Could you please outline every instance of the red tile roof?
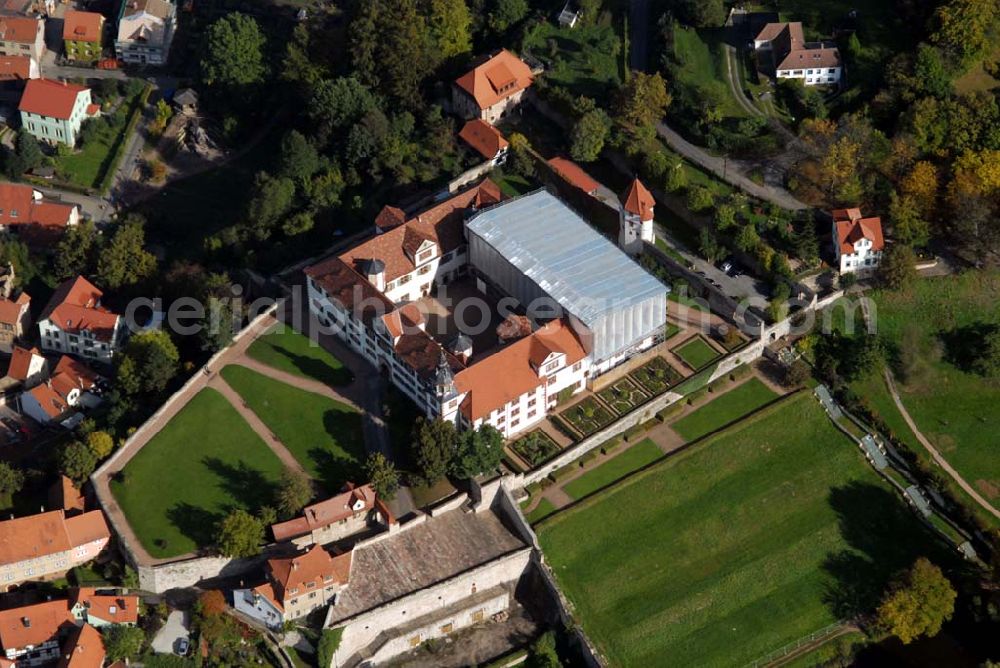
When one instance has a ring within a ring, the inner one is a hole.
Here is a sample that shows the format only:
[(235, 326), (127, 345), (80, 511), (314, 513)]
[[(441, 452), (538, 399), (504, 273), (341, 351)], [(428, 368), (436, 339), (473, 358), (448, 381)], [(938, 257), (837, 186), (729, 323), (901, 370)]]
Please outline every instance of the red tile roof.
[(502, 50), (487, 61), (471, 70), (456, 80), (456, 85), (470, 95), (481, 109), (486, 109), (528, 87), (532, 84), (533, 80), (530, 68), (516, 56), (507, 50)]
[(545, 383), (544, 378), (539, 378), (538, 367), (551, 352), (565, 353), (567, 365), (572, 365), (586, 357), (587, 353), (582, 343), (569, 325), (560, 319), (545, 325), (530, 336), (521, 339), (505, 347), (454, 375), (457, 391), (469, 393), (462, 403), (462, 411), (471, 422), (486, 417), (492, 412)]
[(305, 269), (304, 273), (326, 292), (331, 301), (339, 304), (368, 326), (374, 318), (390, 312), (395, 308), (394, 304), (354, 269), (338, 257), (331, 257)]
[(832, 68), (841, 66), (840, 50), (834, 46), (820, 46), (815, 48), (794, 49), (787, 54), (777, 66), (776, 70), (781, 71), (814, 68)]
[(63, 510), (56, 510), (0, 522), (0, 564), (12, 564), (26, 560), (66, 551), (73, 547), (66, 526)]
[(654, 214), (655, 199), (649, 190), (648, 190), (637, 177), (633, 182), (624, 204), (625, 210), (634, 215), (638, 215), (643, 222), (653, 220)]
[(315, 545), (305, 552), (288, 558), (269, 559), (266, 566), (274, 583), (277, 597), (283, 601), (297, 596), (308, 590), (318, 590), (333, 582), (344, 584), (348, 583), (352, 552), (347, 552), (333, 557), (320, 545)]
[(27, 80), (31, 78), (31, 68), (32, 60), (30, 56), (23, 55), (21, 56), (13, 55), (11, 56), (0, 56), (0, 81), (23, 80)]
[(36, 198), (34, 189), (30, 186), (8, 183), (0, 183), (0, 225), (18, 230), (30, 244), (48, 242), (59, 239), (69, 222), (76, 206), (45, 202), (40, 197)]
[(884, 240), (880, 217), (863, 217), (859, 208), (833, 210), (831, 213), (836, 225), (838, 243), (842, 252), (847, 253), (854, 253), (854, 244), (862, 238), (872, 241), (872, 251), (881, 251), (884, 247)]
[(18, 107), (19, 111), (37, 114), (43, 116), (65, 120), (70, 118), (78, 97), (83, 92), (90, 90), (86, 87), (42, 78), (28, 81)]
[(14, 346), (6, 376), (24, 382), (28, 377), (31, 363), (34, 357), (41, 357), (40, 351), (36, 348), (26, 349), (19, 346)]
[(23, 292), (14, 300), (4, 299), (0, 298), (0, 323), (2, 323), (14, 326), (20, 321), (23, 314), (30, 304), (30, 295)]
[(381, 231), (386, 231), (402, 224), (406, 221), (406, 214), (401, 209), (386, 204), (377, 216), (375, 220), (375, 227)]
[(58, 668), (102, 668), (106, 657), (106, 652), (102, 637), (99, 631), (89, 624), (84, 624), (82, 627), (72, 630), (63, 645)]
[(362, 264), (371, 259), (381, 260), (385, 265), (385, 279), (387, 283), (413, 271), (416, 267), (412, 253), (422, 240), (428, 239), (438, 244), (438, 254), (444, 254), (464, 244), (463, 229), (464, 212), (471, 207), (481, 208), (499, 202), (502, 198), (499, 188), (488, 178), (478, 184), (422, 212), (405, 223), (376, 236), (341, 254), (340, 259), (359, 272), (363, 273)]
[(40, 19), (24, 17), (0, 17), (0, 41), (16, 42), (30, 44), (34, 44), (38, 35), (40, 26), (44, 22)]
[(7, 650), (39, 645), (55, 639), (62, 628), (70, 628), (73, 624), (66, 600), (54, 600), (46, 602), (4, 610), (0, 610), (0, 647)]
[(68, 397), (69, 393), (74, 389), (85, 391), (93, 388), (101, 377), (81, 361), (63, 354), (53, 371), (50, 382), (54, 390), (64, 397)]
[(85, 498), (81, 492), (69, 478), (64, 475), (60, 475), (59, 480), (54, 483), (49, 492), (49, 503), (54, 507), (60, 508), (67, 512), (83, 512), (85, 509)]
[(460, 138), (487, 159), (493, 159), (510, 145), (500, 132), (492, 126), (478, 118), (467, 122), (459, 133)]
[(88, 616), (92, 615), (98, 619), (111, 623), (120, 624), (134, 624), (138, 622), (140, 598), (136, 595), (98, 595), (95, 588), (77, 588), (71, 594), (70, 600), (72, 606), (82, 605), (86, 609)]
[(101, 42), (104, 17), (99, 13), (81, 11), (70, 9), (65, 12), (64, 21), (63, 40), (89, 42)]
[(79, 546), (98, 541), (110, 539), (110, 531), (102, 511), (94, 510), (82, 514), (67, 518), (65, 522), (68, 535), (72, 545)]
[(589, 194), (593, 195), (599, 188), (600, 184), (575, 163), (563, 157), (555, 157), (548, 160), (548, 164), (558, 175), (570, 184), (579, 189)]
[(112, 339), (118, 320), (118, 316), (99, 305), (103, 293), (86, 279), (81, 276), (63, 282), (56, 290), (39, 317), (39, 321), (47, 319), (64, 331), (74, 333), (89, 331), (99, 340), (107, 342)]
[(375, 507), (376, 494), (370, 485), (355, 487), (353, 483), (347, 483), (346, 488), (342, 493), (318, 503), (305, 507), (302, 516), (288, 521), (272, 525), (272, 532), (276, 541), (283, 541), (304, 535), (361, 513), (366, 513)]

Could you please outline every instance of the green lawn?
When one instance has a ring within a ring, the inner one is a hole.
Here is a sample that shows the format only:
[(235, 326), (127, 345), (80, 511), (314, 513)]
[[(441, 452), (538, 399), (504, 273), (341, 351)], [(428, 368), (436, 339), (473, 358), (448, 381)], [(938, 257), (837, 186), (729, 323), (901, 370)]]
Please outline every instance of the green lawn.
[(578, 500), (663, 457), (663, 453), (657, 445), (647, 438), (624, 451), (565, 485), (563, 489), (573, 500)]
[(722, 113), (727, 117), (741, 118), (749, 115), (736, 100), (728, 82), (723, 40), (723, 29), (715, 28), (697, 29), (683, 26), (677, 22), (673, 33), (675, 54), (683, 66), (677, 69), (681, 82), (699, 90), (703, 96), (719, 102)]
[(520, 175), (503, 173), (497, 174), (490, 174), (490, 178), (495, 181), (498, 186), (505, 197), (513, 198), (525, 194), (534, 190), (539, 187), (537, 183), (532, 183)]
[[(961, 275), (921, 280), (900, 291), (875, 291), (872, 295), (877, 307), (878, 334), (892, 352), (900, 347), (905, 332), (909, 331), (922, 362), (913, 375), (897, 383), (904, 404), (919, 428), (969, 483), (994, 504), (1000, 504), (1000, 459), (996, 455), (996, 434), (1000, 427), (1000, 384), (963, 369), (962, 358), (978, 345), (980, 338), (971, 328), (981, 325), (1000, 326), (1000, 272), (970, 271)], [(875, 375), (857, 380), (852, 387), (890, 426), (898, 437), (927, 462), (931, 459), (906, 426), (882, 381)], [(981, 517), (995, 524), (995, 518), (980, 512)]]
[(88, 122), (95, 124), (99, 129), (94, 138), (83, 144), (82, 148), (69, 155), (56, 158), (56, 168), (58, 177), (80, 187), (91, 188), (99, 188), (106, 174), (117, 167), (116, 150), (119, 144), (128, 140), (125, 134), (132, 111), (138, 114), (142, 90), (138, 94), (122, 102), (122, 108), (127, 112), (101, 117)]
[(553, 503), (547, 499), (542, 498), (533, 510), (525, 516), (530, 525), (536, 523), (554, 513), (557, 509)]
[(716, 398), (673, 423), (670, 427), (688, 441), (693, 441), (722, 427), (754, 411), (775, 399), (778, 395), (757, 378), (754, 377)]
[(155, 558), (172, 557), (212, 545), (217, 522), (233, 507), (254, 511), (273, 502), (274, 488), (284, 467), (279, 459), (253, 431), (222, 395), (209, 387), (201, 391), (124, 466), (124, 480), (113, 480), (111, 488), (130, 525), (147, 551)]
[(597, 25), (579, 26), (572, 29), (561, 28), (552, 22), (541, 22), (529, 30), (524, 39), (524, 46), (547, 65), (545, 76), (547, 82), (565, 87), (574, 97), (581, 95), (602, 99), (621, 82), (621, 69), (623, 61), (620, 38), (610, 20), (601, 20)]
[(586, 633), (615, 666), (740, 666), (824, 626), (875, 606), (892, 575), (924, 554), (948, 569), (954, 562), (907, 507), (869, 467), (857, 449), (831, 423), (814, 397), (802, 392), (739, 426), (669, 458), (613, 487), (543, 521), (536, 528), (542, 548)]
[(296, 388), (274, 380), (245, 367), (231, 365), (223, 368), (221, 375), (240, 395), (251, 409), (274, 433), (306, 470), (321, 483), (328, 493), (334, 493), (347, 481), (361, 482), (361, 465), (365, 456), (361, 415), (351, 407), (324, 396)]
[(306, 378), (312, 378), (333, 386), (345, 385), (354, 380), (351, 372), (335, 357), (323, 348), (289, 326), (279, 326), (279, 328), (262, 336), (253, 342), (246, 352), (251, 358), (280, 370)]
[(675, 355), (693, 369), (698, 370), (705, 366), (720, 356), (719, 352), (701, 338), (696, 336), (682, 345), (672, 350)]

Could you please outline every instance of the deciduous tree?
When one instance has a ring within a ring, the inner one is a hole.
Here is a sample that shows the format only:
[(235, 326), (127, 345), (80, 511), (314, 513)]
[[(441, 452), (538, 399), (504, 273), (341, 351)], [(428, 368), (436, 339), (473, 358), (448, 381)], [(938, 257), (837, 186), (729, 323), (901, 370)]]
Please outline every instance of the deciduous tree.
[(399, 487), (399, 474), (394, 464), (380, 452), (376, 452), (369, 455), (365, 464), (367, 479), (378, 496), (384, 500), (393, 500)]
[(265, 527), (260, 520), (242, 509), (238, 509), (229, 513), (220, 523), (217, 529), (217, 548), (222, 555), (233, 558), (250, 557), (260, 553), (265, 533)]
[(131, 627), (119, 624), (111, 624), (101, 629), (101, 633), (107, 660), (112, 662), (136, 659), (142, 650), (146, 640), (144, 631), (139, 627)]
[(884, 253), (880, 265), (878, 274), (882, 283), (893, 290), (916, 280), (917, 276), (916, 267), (916, 256), (912, 248), (904, 244), (898, 243), (890, 246)]
[(98, 460), (103, 459), (110, 455), (114, 448), (114, 439), (107, 431), (93, 431), (87, 435), (86, 440), (87, 446)]
[(9, 496), (17, 493), (22, 489), (24, 482), (24, 473), (19, 469), (15, 468), (6, 461), (0, 461), (0, 498)]
[(930, 227), (928, 222), (921, 213), (920, 208), (915, 198), (909, 195), (899, 195), (893, 191), (890, 198), (889, 217), (893, 224), (893, 233), (895, 240), (900, 243), (912, 246), (921, 246), (926, 244), (930, 236)]
[(56, 276), (60, 280), (83, 274), (89, 274), (94, 266), (101, 241), (101, 237), (98, 233), (95, 224), (89, 220), (84, 220), (77, 225), (68, 227), (56, 247), (53, 259), (53, 265)]
[(503, 33), (525, 18), (529, 10), (527, 0), (495, 0), (493, 7), (488, 16), (488, 23), (491, 29), (496, 33)]
[(446, 59), (471, 51), (471, 17), (465, 0), (429, 0), (428, 21), (429, 30), (438, 54), (441, 58)]
[(922, 636), (933, 637), (939, 632), (943, 623), (952, 618), (956, 593), (950, 582), (938, 567), (922, 556), (903, 574), (891, 585), (878, 608), (877, 614), (880, 626), (906, 644)]
[(416, 462), (419, 473), (425, 482), (433, 483), (441, 479), (448, 470), (449, 464), (456, 450), (457, 434), (453, 423), (439, 419), (431, 420), (420, 418), (415, 425), (414, 434), (414, 447), (416, 451)]
[(62, 449), (59, 459), (59, 469), (61, 473), (70, 479), (78, 486), (86, 482), (96, 468), (97, 460), (89, 448), (80, 442), (75, 441), (68, 444)]
[(265, 38), (254, 18), (237, 12), (224, 15), (208, 27), (201, 60), (202, 75), (207, 84), (217, 84), (228, 87), (254, 85), (262, 82), (267, 70), (264, 59)]
[(573, 159), (583, 162), (592, 162), (598, 159), (610, 132), (610, 119), (604, 111), (598, 108), (584, 114), (576, 123), (572, 132), (570, 154)]
[(277, 498), (277, 508), (280, 517), (287, 519), (298, 515), (309, 502), (313, 496), (313, 491), (310, 479), (303, 473), (287, 469), (282, 473)]
[(467, 430), (460, 434), (457, 441), (457, 448), (451, 462), (450, 470), (453, 475), (461, 479), (467, 479), (494, 470), (499, 466), (503, 448), (503, 435), (492, 426), (484, 424), (475, 430)]
[(994, 0), (950, 0), (940, 6), (935, 14), (937, 28), (931, 37), (934, 42), (946, 50), (958, 61), (965, 70), (985, 54), (990, 45), (989, 32), (995, 18), (996, 6)]
[(156, 268), (156, 257), (145, 248), (145, 239), (144, 220), (141, 216), (130, 214), (116, 230), (110, 241), (99, 252), (97, 262), (97, 279), (103, 287), (113, 289), (134, 285), (151, 276)]
[(118, 364), (116, 383), (117, 387), (127, 394), (148, 393), (157, 393), (163, 391), (169, 382), (178, 372), (179, 353), (169, 334), (165, 330), (156, 329), (138, 333), (131, 338)]

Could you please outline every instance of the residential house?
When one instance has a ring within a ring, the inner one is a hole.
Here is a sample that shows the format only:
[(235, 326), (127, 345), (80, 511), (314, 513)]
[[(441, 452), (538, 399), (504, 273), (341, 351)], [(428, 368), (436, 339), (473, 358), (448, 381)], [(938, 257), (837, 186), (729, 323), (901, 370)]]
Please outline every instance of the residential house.
[(561, 157), (553, 157), (546, 162), (555, 173), (568, 183), (576, 188), (593, 197), (597, 196), (600, 184), (575, 163), (568, 159)]
[(0, 351), (7, 353), (12, 353), (15, 347), (15, 342), (23, 338), (30, 325), (30, 315), (29, 308), (31, 299), (27, 292), (22, 292), (14, 299), (0, 298)]
[(37, 18), (2, 16), (0, 20), (0, 56), (30, 56), (36, 63), (40, 62), (45, 51), (44, 30), (45, 23), (43, 19)]
[(24, 389), (29, 389), (41, 383), (48, 375), (48, 363), (37, 348), (30, 349), (14, 346), (6, 373), (3, 379), (4, 388), (7, 389), (18, 386)]
[(100, 305), (104, 293), (82, 276), (64, 282), (57, 288), (49, 302), (40, 314), (38, 324), (42, 350), (66, 353), (109, 364), (115, 353), (124, 344), (125, 326), (121, 317)]
[(92, 408), (102, 402), (98, 385), (100, 377), (80, 361), (64, 355), (60, 359), (51, 377), (45, 381), (22, 393), (19, 398), (20, 409), (25, 414), (41, 424), (62, 423), (66, 426), (72, 426), (82, 418), (75, 408)]
[(49, 507), (55, 509), (62, 509), (68, 518), (86, 511), (86, 501), (85, 497), (73, 481), (64, 475), (60, 475), (58, 480), (49, 488), (48, 497)]
[(316, 544), (327, 544), (374, 527), (395, 524), (395, 518), (370, 485), (356, 486), (348, 481), (340, 494), (315, 504), (305, 507), (300, 517), (272, 525), (272, 532), (277, 542), (292, 541), (299, 547), (306, 547)]
[(885, 245), (880, 217), (864, 217), (858, 208), (832, 210), (831, 214), (833, 219), (832, 237), (834, 242), (835, 256), (840, 273), (852, 273), (869, 274), (880, 265)]
[(533, 76), (530, 67), (516, 56), (507, 50), (502, 50), (456, 80), (452, 89), (453, 112), (464, 118), (482, 120), (493, 125), (521, 102), (525, 92), (533, 82)]
[(653, 226), (655, 199), (649, 190), (636, 178), (633, 182), (620, 209), (620, 225), (619, 244), (621, 248), (631, 255), (639, 255), (642, 251), (644, 243), (655, 243)]
[(806, 85), (827, 85), (839, 83), (842, 75), (842, 65), (840, 53), (835, 44), (826, 42), (806, 42), (803, 35), (802, 23), (797, 22), (789, 23), (769, 23), (764, 26), (754, 39), (754, 47), (758, 60), (758, 66), (765, 70), (773, 70), (777, 79), (790, 78), (799, 79)]
[(22, 126), (31, 134), (40, 140), (53, 144), (61, 143), (70, 146), (75, 146), (82, 121), (99, 116), (100, 107), (92, 102), (90, 89), (86, 87), (47, 79), (40, 78), (28, 81), (19, 105)]
[(15, 661), (17, 668), (23, 668), (41, 665), (57, 660), (61, 654), (61, 639), (76, 628), (68, 613), (66, 600), (54, 600), (0, 611), (0, 648), (5, 659)]
[(25, 82), (31, 79), (36, 79), (40, 77), (38, 62), (28, 55), (12, 55), (8, 56), (0, 56), (0, 86), (3, 86), (5, 91), (9, 88), (15, 88), (22, 89)]
[(74, 567), (92, 560), (100, 554), (110, 539), (110, 532), (101, 511), (96, 510), (69, 517), (60, 509), (0, 522), (0, 587), (7, 587), (28, 580), (36, 580), (62, 574)]
[(62, 646), (62, 651), (58, 668), (103, 668), (106, 657), (106, 651), (101, 633), (93, 626), (88, 623), (70, 630)]
[(27, 185), (8, 183), (0, 183), (0, 232), (14, 232), (30, 246), (41, 249), (48, 248), (61, 238), (66, 228), (78, 224), (80, 217), (79, 208), (75, 205), (57, 203), (45, 201), (41, 192)]
[(332, 555), (319, 545), (315, 545), (306, 551), (286, 558), (269, 559), (265, 568), (267, 581), (253, 588), (234, 590), (233, 597), (235, 609), (263, 622), (272, 628), (279, 628), (284, 621), (296, 619), (335, 601), (338, 592), (348, 583), (351, 569), (352, 553), (348, 552)]
[(184, 88), (175, 92), (171, 101), (175, 109), (180, 113), (186, 115), (196, 115), (198, 106), (199, 99), (197, 93), (191, 88)]
[(94, 588), (81, 587), (71, 591), (69, 602), (70, 606), (70, 613), (74, 619), (99, 629), (108, 626), (134, 626), (138, 623), (140, 599), (138, 595), (129, 595), (99, 592)]
[(459, 134), (460, 138), (478, 153), (493, 166), (502, 165), (506, 160), (509, 144), (500, 132), (491, 125), (479, 119), (474, 119), (466, 122)]
[(0, 0), (0, 15), (7, 16), (26, 16), (51, 15), (55, 12), (56, 0)]
[(69, 9), (65, 11), (63, 31), (64, 48), (67, 59), (74, 61), (91, 62), (97, 61), (102, 57), (103, 41), (103, 35), (105, 19), (103, 15), (99, 13)]
[(144, 65), (164, 65), (167, 61), (176, 26), (176, 6), (167, 0), (123, 0), (119, 16), (117, 37), (115, 43), (116, 57), (125, 63)]

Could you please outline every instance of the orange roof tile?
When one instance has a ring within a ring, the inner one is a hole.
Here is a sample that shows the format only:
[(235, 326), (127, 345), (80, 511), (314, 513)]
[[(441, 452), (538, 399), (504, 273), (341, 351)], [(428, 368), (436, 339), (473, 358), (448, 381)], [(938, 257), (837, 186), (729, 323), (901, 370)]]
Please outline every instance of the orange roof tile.
[(487, 159), (492, 159), (509, 146), (508, 142), (496, 128), (479, 119), (475, 119), (467, 122), (459, 133), (460, 138)]
[(73, 389), (84, 391), (91, 389), (95, 386), (100, 377), (82, 362), (64, 354), (57, 364), (50, 379), (51, 386), (62, 398), (67, 398)]
[[(30, 186), (0, 182), (0, 224), (11, 228), (36, 227), (34, 234), (38, 241), (47, 241), (59, 237), (69, 222), (75, 206), (46, 202), (35, 198), (35, 190)], [(32, 231), (25, 230), (30, 236)]]
[(533, 83), (530, 67), (513, 54), (505, 49), (457, 79), (456, 85), (470, 95), (481, 109), (486, 109), (528, 87)]
[(40, 315), (39, 320), (51, 320), (53, 324), (67, 332), (76, 333), (86, 330), (92, 332), (97, 340), (110, 341), (114, 333), (119, 316), (99, 306), (103, 293), (82, 276), (66, 281), (59, 286)]
[(405, 223), (376, 236), (341, 254), (340, 259), (353, 269), (361, 271), (361, 264), (371, 259), (380, 259), (385, 265), (385, 279), (387, 283), (413, 271), (416, 266), (411, 254), (420, 240), (428, 239), (438, 244), (438, 253), (443, 254), (455, 249), (464, 243), (463, 230), (463, 214), (471, 206), (479, 208), (499, 202), (502, 198), (499, 188), (487, 178), (478, 184), (422, 212)]
[(103, 668), (106, 652), (101, 634), (91, 624), (84, 624), (81, 628), (72, 630), (63, 645), (59, 668)]
[(100, 13), (81, 11), (70, 9), (65, 12), (64, 21), (63, 39), (72, 41), (95, 42), (101, 41), (104, 18)]
[(538, 367), (551, 352), (559, 352), (566, 355), (566, 364), (572, 365), (586, 357), (586, 350), (569, 325), (560, 319), (546, 324), (530, 336), (521, 339), (480, 360), (455, 375), (455, 384), (459, 392), (468, 394), (461, 407), (469, 420), (474, 421), (484, 417), (535, 388), (545, 384), (545, 380), (539, 377)]
[(4, 41), (31, 44), (35, 43), (40, 27), (43, 21), (39, 19), (24, 17), (0, 17), (0, 40)]
[(63, 510), (56, 510), (0, 522), (0, 564), (11, 564), (34, 558), (67, 551), (73, 547), (67, 529)]
[(27, 309), (30, 303), (30, 296), (23, 292), (14, 300), (4, 299), (0, 298), (0, 323), (4, 323), (13, 326), (20, 321), (23, 314)]
[(94, 510), (65, 519), (67, 534), (73, 546), (81, 546), (93, 542), (110, 539), (110, 531), (102, 511)]
[(419, 328), (424, 322), (424, 317), (415, 303), (409, 303), (383, 316), (382, 320), (387, 330), (394, 339), (396, 339), (407, 333), (410, 333)]
[(872, 241), (872, 251), (881, 251), (884, 247), (884, 240), (880, 217), (862, 217), (860, 209), (852, 208), (850, 209), (839, 209), (831, 212), (836, 225), (838, 243), (842, 252), (847, 253), (854, 253), (854, 243), (863, 238)]
[(403, 224), (406, 220), (406, 214), (401, 209), (386, 204), (377, 216), (375, 220), (375, 226), (380, 230), (384, 231)]
[(38, 404), (48, 417), (53, 420), (59, 417), (69, 410), (70, 406), (65, 397), (57, 392), (49, 383), (43, 383), (27, 391), (28, 393)]
[(322, 546), (314, 545), (305, 552), (292, 557), (271, 559), (267, 563), (267, 568), (276, 586), (276, 594), (283, 600), (296, 596), (308, 589), (321, 589), (324, 585), (333, 582), (344, 584), (348, 583), (351, 552), (332, 557)]
[(589, 194), (594, 194), (600, 186), (600, 184), (575, 163), (563, 157), (555, 157), (547, 161), (549, 166), (562, 178), (572, 185)]
[(356, 487), (351, 483), (347, 483), (345, 491), (321, 502), (305, 507), (302, 516), (288, 521), (272, 525), (271, 529), (276, 541), (283, 541), (307, 534), (314, 530), (325, 527), (360, 513), (365, 513), (374, 508), (376, 495), (370, 484)]
[(653, 220), (654, 214), (655, 199), (649, 190), (648, 190), (637, 177), (633, 182), (624, 204), (625, 210), (634, 215), (639, 215), (642, 222)]
[(23, 56), (12, 55), (10, 56), (0, 56), (0, 81), (23, 80), (27, 80), (31, 78), (31, 68), (32, 60), (30, 56), (23, 55)]
[(29, 80), (26, 85), (18, 107), (19, 111), (65, 120), (70, 118), (79, 94), (90, 89), (83, 86), (41, 78)]
[(0, 646), (5, 650), (23, 648), (29, 645), (38, 645), (54, 639), (63, 627), (70, 628), (73, 623), (66, 600), (54, 600), (41, 603), (3, 610), (0, 610)]
[(81, 512), (85, 510), (85, 498), (81, 492), (69, 478), (64, 475), (60, 475), (59, 480), (54, 483), (49, 492), (49, 502), (52, 506), (61, 508), (65, 511), (79, 511)]
[(73, 606), (82, 605), (87, 610), (87, 614), (111, 623), (122, 624), (134, 624), (138, 622), (140, 598), (136, 595), (98, 595), (95, 588), (78, 588), (72, 592), (70, 600)]

